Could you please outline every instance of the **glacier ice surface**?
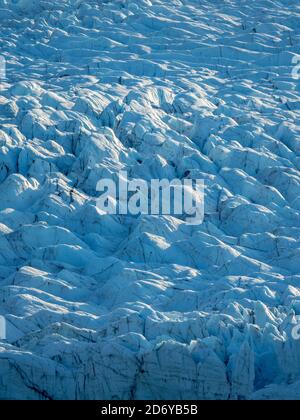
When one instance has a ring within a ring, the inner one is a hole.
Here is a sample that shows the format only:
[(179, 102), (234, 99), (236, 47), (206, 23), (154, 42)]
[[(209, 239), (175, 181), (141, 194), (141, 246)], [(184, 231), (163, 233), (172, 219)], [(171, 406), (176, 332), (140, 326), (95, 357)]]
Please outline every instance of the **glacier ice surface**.
[[(100, 0), (0, 0), (1, 56), (6, 59), (6, 77), (0, 84), (0, 313), (7, 321), (7, 340), (0, 340), (0, 399), (300, 399), (300, 340), (293, 339), (292, 331), (300, 314), (300, 118), (299, 78), (292, 76), (300, 49), (300, 6), (295, 0), (224, 1), (218, 0)], [(182, 218), (151, 216), (102, 216), (96, 206), (96, 184), (101, 177), (115, 178), (120, 170), (128, 171), (133, 178), (202, 178), (206, 183), (205, 220), (201, 226), (190, 226)]]

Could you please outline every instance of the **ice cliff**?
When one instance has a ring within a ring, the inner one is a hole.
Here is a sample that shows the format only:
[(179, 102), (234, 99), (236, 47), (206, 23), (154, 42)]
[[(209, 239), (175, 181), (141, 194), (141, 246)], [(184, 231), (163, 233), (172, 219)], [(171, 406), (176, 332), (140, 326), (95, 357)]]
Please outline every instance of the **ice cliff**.
[[(297, 0), (135, 0), (0, 0), (0, 53), (6, 62), (6, 78), (0, 84), (0, 315), (7, 319), (7, 340), (0, 340), (0, 399), (268, 399), (287, 398), (300, 399), (300, 342), (291, 335), (300, 314), (300, 73), (296, 66), (300, 51), (300, 6)], [(126, 170), (132, 178), (205, 179), (205, 222), (193, 227), (180, 218), (168, 216), (102, 216), (96, 206), (96, 184), (101, 177), (115, 178), (119, 170)]]

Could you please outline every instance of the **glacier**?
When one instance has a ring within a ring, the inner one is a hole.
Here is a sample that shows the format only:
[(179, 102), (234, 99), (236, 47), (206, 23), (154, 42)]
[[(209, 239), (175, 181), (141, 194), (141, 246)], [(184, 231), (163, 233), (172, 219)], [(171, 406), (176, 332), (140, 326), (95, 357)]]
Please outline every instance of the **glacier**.
[[(112, 0), (0, 0), (0, 53), (6, 72), (0, 83), (0, 316), (6, 318), (7, 338), (0, 340), (0, 399), (159, 400), (249, 400), (300, 399), (300, 337), (294, 334), (300, 323), (300, 61), (300, 6), (297, 0)], [(115, 179), (120, 170), (128, 171), (132, 178), (205, 179), (205, 223), (191, 227), (182, 217), (142, 215), (102, 215), (96, 205), (96, 185), (100, 178)]]

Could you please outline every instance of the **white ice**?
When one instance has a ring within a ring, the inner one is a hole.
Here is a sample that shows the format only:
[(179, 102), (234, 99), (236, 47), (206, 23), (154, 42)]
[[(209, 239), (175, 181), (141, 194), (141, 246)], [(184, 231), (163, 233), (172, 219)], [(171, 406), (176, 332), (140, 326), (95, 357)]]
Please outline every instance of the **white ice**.
[[(0, 399), (300, 399), (300, 340), (293, 339), (292, 331), (300, 314), (300, 81), (294, 68), (300, 53), (300, 6), (297, 0), (127, 0), (0, 0), (0, 55), (6, 59), (6, 79), (0, 83), (0, 315), (7, 317), (7, 340), (0, 341)], [(201, 226), (189, 226), (183, 218), (152, 216), (133, 217), (101, 215), (96, 206), (96, 184), (103, 177), (115, 178), (120, 170), (128, 171), (133, 178), (206, 179), (205, 220)]]

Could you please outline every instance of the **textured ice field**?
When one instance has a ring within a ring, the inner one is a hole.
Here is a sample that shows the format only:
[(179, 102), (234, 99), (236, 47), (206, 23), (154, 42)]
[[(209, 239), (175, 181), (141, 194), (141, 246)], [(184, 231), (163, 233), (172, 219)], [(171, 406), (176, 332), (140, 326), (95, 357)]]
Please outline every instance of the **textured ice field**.
[[(6, 59), (6, 77), (0, 87), (0, 314), (7, 319), (7, 340), (0, 341), (0, 399), (300, 399), (300, 341), (293, 338), (300, 312), (300, 106), (297, 58), (300, 51), (300, 6), (297, 0), (137, 0), (133, 2), (125, 0), (0, 0), (0, 54)], [(120, 170), (127, 170), (132, 178), (206, 179), (205, 220), (201, 226), (189, 226), (183, 219), (166, 216), (101, 216), (96, 206), (96, 184), (101, 177), (114, 179)]]

